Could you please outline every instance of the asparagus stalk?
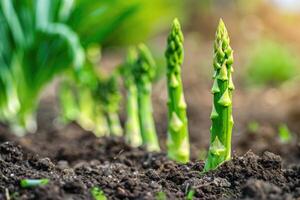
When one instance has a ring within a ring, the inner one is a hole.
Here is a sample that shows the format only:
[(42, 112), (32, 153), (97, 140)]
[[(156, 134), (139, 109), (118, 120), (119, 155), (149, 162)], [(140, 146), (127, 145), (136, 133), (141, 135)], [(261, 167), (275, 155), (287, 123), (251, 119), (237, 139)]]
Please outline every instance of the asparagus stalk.
[(167, 140), (168, 156), (172, 159), (184, 163), (188, 162), (190, 153), (189, 146), (188, 121), (186, 111), (186, 104), (183, 92), (183, 89), (181, 77), (181, 66), (183, 62), (184, 53), (183, 44), (183, 40), (184, 40), (179, 21), (176, 18), (173, 22), (172, 28), (167, 41), (167, 49), (165, 54), (167, 62), (167, 74), (168, 96), (168, 136)]
[(127, 119), (125, 123), (125, 133), (126, 131), (125, 138), (126, 140), (131, 146), (136, 147), (142, 145), (142, 139), (140, 129), (138, 113), (138, 107), (137, 88), (134, 82), (134, 78), (133, 73), (132, 71), (137, 58), (137, 54), (136, 49), (132, 48), (128, 49), (128, 54), (124, 65), (122, 66), (121, 71), (123, 77), (127, 95), (125, 96), (127, 97), (126, 102), (126, 107)]
[(208, 171), (216, 168), (224, 162), (231, 159), (231, 139), (233, 124), (234, 124), (232, 114), (232, 94), (234, 87), (232, 80), (232, 76), (233, 68), (232, 66), (233, 62), (233, 51), (229, 45), (230, 41), (224, 22), (220, 19), (216, 34), (214, 46), (214, 59), (213, 64), (215, 72), (213, 78), (214, 82), (211, 91), (213, 95), (213, 105), (211, 115), (210, 117), (212, 122), (209, 153), (206, 161), (204, 170)]
[(79, 86), (80, 95), (79, 93), (78, 95), (78, 101), (80, 113), (77, 120), (81, 127), (82, 126), (85, 130), (92, 131), (93, 131), (95, 127), (94, 118), (94, 108), (90, 105), (94, 105), (93, 95), (89, 88), (86, 88), (86, 86)]
[(95, 106), (95, 117), (94, 122), (95, 120), (95, 126), (93, 131), (96, 136), (98, 137), (105, 136), (109, 135), (110, 131), (110, 130), (107, 119), (106, 118), (105, 114), (103, 110), (103, 105), (102, 107), (101, 103), (97, 103), (98, 101), (96, 100), (94, 101), (98, 104), (96, 105)]
[(155, 73), (155, 63), (149, 50), (143, 43), (138, 46), (138, 55), (136, 63), (134, 67), (133, 72), (138, 93), (138, 110), (140, 127), (143, 143), (149, 151), (159, 151), (160, 149), (155, 128), (153, 116), (152, 103), (151, 99), (152, 83)]

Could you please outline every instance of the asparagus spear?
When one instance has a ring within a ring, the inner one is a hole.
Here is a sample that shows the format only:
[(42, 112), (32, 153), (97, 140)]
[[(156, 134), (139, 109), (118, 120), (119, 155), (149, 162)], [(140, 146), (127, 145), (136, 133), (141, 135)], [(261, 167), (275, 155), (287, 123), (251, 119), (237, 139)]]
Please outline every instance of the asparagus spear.
[(151, 97), (152, 86), (152, 82), (155, 74), (155, 63), (149, 50), (144, 44), (140, 44), (137, 49), (138, 55), (136, 63), (134, 67), (133, 72), (138, 93), (138, 110), (140, 127), (143, 143), (149, 151), (159, 151), (160, 149), (156, 133), (153, 115)]
[(94, 106), (95, 112), (94, 120), (95, 124), (93, 132), (98, 137), (105, 136), (109, 135), (110, 131), (110, 130), (107, 119), (105, 115), (102, 103), (97, 103), (100, 101), (96, 100), (95, 101), (96, 105)]
[(214, 59), (213, 64), (215, 72), (213, 77), (214, 83), (211, 91), (213, 95), (213, 105), (211, 115), (210, 117), (212, 122), (209, 153), (206, 161), (204, 170), (208, 171), (216, 168), (224, 162), (231, 159), (231, 139), (233, 124), (234, 124), (232, 114), (232, 94), (234, 87), (232, 80), (233, 65), (233, 51), (229, 45), (230, 41), (224, 22), (220, 19), (216, 34), (214, 46)]
[(125, 125), (125, 133), (126, 131), (125, 138), (126, 140), (131, 146), (136, 147), (142, 145), (142, 139), (140, 129), (138, 113), (138, 107), (137, 88), (134, 81), (133, 70), (133, 68), (137, 58), (137, 53), (135, 48), (131, 48), (128, 50), (128, 54), (125, 63), (121, 68), (121, 72), (123, 77), (127, 95), (125, 96), (127, 97), (126, 102), (126, 107), (127, 119)]
[(98, 86), (98, 91), (100, 95), (100, 98), (103, 104), (103, 108), (107, 118), (108, 126), (109, 124), (110, 134), (111, 134), (115, 136), (122, 136), (123, 132), (120, 122), (118, 114), (120, 100), (121, 98), (120, 92), (118, 86), (116, 74), (114, 74), (106, 80), (102, 80), (99, 82), (101, 82)]
[(188, 162), (190, 153), (189, 144), (188, 121), (186, 111), (186, 104), (183, 92), (183, 89), (181, 77), (181, 66), (183, 62), (184, 53), (183, 44), (183, 40), (184, 40), (179, 21), (176, 19), (174, 19), (171, 31), (168, 37), (167, 44), (167, 49), (165, 54), (167, 62), (167, 74), (168, 96), (168, 120), (169, 118), (168, 127), (168, 136), (167, 140), (168, 156), (172, 159), (184, 163)]

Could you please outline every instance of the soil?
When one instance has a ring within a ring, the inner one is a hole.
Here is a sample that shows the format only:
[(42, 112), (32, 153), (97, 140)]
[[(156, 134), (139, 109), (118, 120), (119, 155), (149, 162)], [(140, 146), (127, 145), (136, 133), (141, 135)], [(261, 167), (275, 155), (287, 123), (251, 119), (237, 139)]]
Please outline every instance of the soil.
[[(0, 199), (6, 199), (6, 194), (10, 194), (10, 199), (92, 199), (90, 192), (91, 187), (97, 186), (102, 189), (108, 199), (157, 199), (158, 194), (165, 194), (168, 199), (185, 199), (189, 191), (194, 191), (194, 199), (274, 199), (279, 200), (300, 198), (300, 164), (283, 168), (283, 163), (281, 157), (266, 151), (260, 157), (250, 151), (242, 156), (234, 156), (232, 160), (222, 165), (219, 169), (205, 174), (201, 173), (204, 165), (204, 161), (193, 161), (185, 165), (176, 163), (168, 159), (164, 153), (149, 153), (142, 148), (133, 148), (127, 145), (122, 138), (96, 138), (92, 133), (84, 131), (74, 123), (66, 127), (47, 133), (43, 131), (20, 138), (16, 138), (9, 134), (6, 127), (0, 126), (0, 141), (4, 142), (0, 146)], [(19, 186), (19, 181), (24, 178), (49, 178), (51, 182), (47, 185), (29, 189), (24, 189)], [(11, 140), (9, 143), (2, 141)], [(296, 153), (300, 154), (299, 148)]]

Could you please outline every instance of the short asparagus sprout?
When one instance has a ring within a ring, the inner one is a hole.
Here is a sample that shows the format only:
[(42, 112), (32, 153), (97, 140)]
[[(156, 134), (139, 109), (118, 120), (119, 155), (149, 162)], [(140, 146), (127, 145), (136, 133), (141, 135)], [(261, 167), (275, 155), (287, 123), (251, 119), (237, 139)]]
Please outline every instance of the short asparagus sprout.
[(215, 72), (213, 77), (214, 83), (211, 91), (213, 95), (213, 103), (211, 115), (210, 117), (212, 121), (210, 141), (210, 146), (207, 159), (205, 164), (204, 171), (208, 171), (216, 168), (224, 162), (231, 159), (231, 139), (233, 124), (234, 124), (232, 114), (232, 92), (234, 89), (231, 73), (233, 72), (233, 51), (229, 44), (230, 40), (224, 23), (221, 18), (216, 32), (216, 36), (214, 46), (214, 59), (213, 64)]
[(94, 200), (107, 200), (107, 199), (104, 193), (101, 189), (97, 187), (93, 187), (91, 190), (91, 194)]
[(190, 145), (189, 144), (188, 121), (187, 117), (186, 108), (187, 108), (183, 92), (183, 89), (181, 77), (181, 66), (183, 62), (184, 53), (183, 44), (183, 36), (179, 22), (176, 18), (173, 22), (172, 28), (167, 41), (167, 49), (165, 54), (167, 62), (167, 74), (168, 96), (168, 120), (169, 118), (168, 127), (168, 136), (167, 141), (168, 155), (170, 158), (179, 162), (185, 163), (189, 161), (190, 150), (189, 149)]
[(119, 109), (119, 105), (121, 98), (117, 80), (117, 76), (118, 75), (114, 74), (107, 79), (100, 81), (101, 82), (98, 86), (98, 92), (100, 96), (100, 98), (103, 104), (103, 108), (107, 118), (108, 125), (110, 130), (110, 134), (114, 136), (122, 136), (123, 132), (118, 114)]
[(22, 179), (20, 182), (20, 186), (23, 188), (31, 188), (41, 186), (47, 185), (49, 183), (49, 179), (42, 178), (44, 179)]
[(138, 110), (140, 127), (143, 143), (149, 151), (159, 151), (160, 149), (154, 123), (152, 105), (151, 96), (152, 86), (152, 82), (155, 75), (155, 62), (148, 48), (144, 44), (140, 44), (137, 49), (138, 53), (136, 64), (134, 66), (133, 72), (138, 92)]
[(123, 77), (126, 90), (126, 107), (127, 119), (125, 125), (125, 138), (128, 143), (133, 147), (137, 147), (142, 145), (142, 138), (140, 130), (138, 111), (138, 107), (137, 88), (135, 83), (134, 80), (133, 72), (132, 71), (137, 58), (137, 54), (136, 49), (132, 47), (128, 51), (127, 57), (125, 62), (123, 66), (121, 68), (121, 72)]
[(94, 119), (94, 115), (95, 115), (93, 106), (90, 105), (93, 104), (94, 104), (93, 95), (91, 90), (85, 86), (80, 86), (79, 88), (80, 94), (78, 94), (78, 105), (80, 112), (77, 120), (81, 127), (82, 127), (86, 130), (91, 131), (93, 131), (95, 127)]
[(109, 135), (110, 131), (110, 130), (107, 119), (104, 112), (103, 111), (103, 105), (101, 103), (97, 103), (97, 99), (96, 101), (97, 105), (94, 106), (95, 112), (94, 120), (95, 124), (93, 132), (94, 132), (95, 136), (100, 137)]

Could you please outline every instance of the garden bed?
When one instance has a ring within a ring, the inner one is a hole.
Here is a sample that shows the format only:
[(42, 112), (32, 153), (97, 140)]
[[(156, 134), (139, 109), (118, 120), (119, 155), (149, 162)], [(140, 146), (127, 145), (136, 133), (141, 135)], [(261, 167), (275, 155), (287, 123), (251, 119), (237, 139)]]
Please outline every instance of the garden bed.
[[(109, 199), (156, 199), (165, 195), (169, 199), (184, 199), (194, 191), (194, 199), (295, 199), (300, 197), (300, 164), (283, 168), (281, 157), (269, 152), (264, 152), (260, 157), (250, 151), (242, 156), (234, 156), (232, 160), (223, 165), (217, 170), (205, 174), (201, 174), (204, 165), (204, 161), (194, 161), (184, 165), (169, 160), (164, 153), (150, 153), (141, 148), (133, 148), (129, 146), (120, 138), (97, 138), (92, 134), (82, 130), (76, 125), (72, 124), (62, 129), (47, 132), (41, 131), (34, 135), (28, 135), (22, 138), (16, 138), (9, 134), (5, 127), (1, 127), (1, 135), (0, 156), (0, 184), (1, 194), (0, 199), (5, 199), (5, 195), (9, 193), (11, 199), (92, 199), (90, 189), (94, 186), (100, 187)], [(49, 178), (50, 182), (48, 185), (30, 189), (24, 189), (19, 186), (19, 181), (24, 178)], [(299, 148), (294, 147), (294, 155), (300, 154)], [(14, 142), (3, 142), (9, 140)]]

